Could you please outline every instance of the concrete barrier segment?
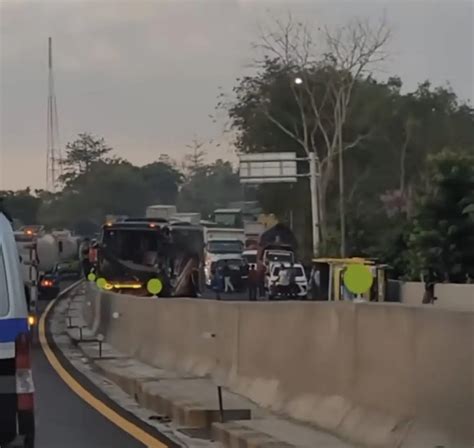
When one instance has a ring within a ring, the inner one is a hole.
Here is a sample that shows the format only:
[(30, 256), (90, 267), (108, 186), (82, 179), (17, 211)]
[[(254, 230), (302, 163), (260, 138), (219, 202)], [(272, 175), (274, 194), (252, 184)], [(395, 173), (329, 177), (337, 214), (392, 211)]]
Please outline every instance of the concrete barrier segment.
[(217, 384), (221, 384), (263, 406), (341, 436), (355, 443), (372, 447), (400, 447), (431, 446), (424, 443), (471, 448), (474, 444), (474, 397), (473, 385), (474, 347), (474, 313), (448, 310), (430, 307), (414, 307), (398, 304), (371, 304), (298, 302), (253, 303), (189, 299), (147, 299), (109, 293), (93, 294), (89, 291), (87, 300), (99, 302), (100, 321), (98, 329), (110, 344), (128, 355), (150, 365), (199, 377), (212, 377)]

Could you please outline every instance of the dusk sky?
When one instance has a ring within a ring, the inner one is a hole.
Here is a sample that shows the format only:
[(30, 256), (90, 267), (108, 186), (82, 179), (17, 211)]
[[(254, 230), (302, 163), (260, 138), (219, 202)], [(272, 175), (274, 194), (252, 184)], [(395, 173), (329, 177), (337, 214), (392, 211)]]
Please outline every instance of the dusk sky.
[(319, 25), (336, 26), (353, 17), (366, 17), (377, 22), (384, 14), (394, 33), (388, 49), (390, 58), (376, 75), (381, 79), (398, 74), (408, 91), (427, 78), (437, 85), (449, 83), (462, 100), (473, 100), (473, 28), (474, 2), (469, 0), (423, 1), (347, 1), (289, 0), (283, 1), (249, 0), (89, 1), (67, 0), (52, 2), (45, 0), (28, 2), (0, 0), (0, 188), (45, 187), (46, 145), (47, 37), (53, 38), (56, 93), (58, 102), (60, 139), (63, 146), (84, 131), (103, 136), (119, 155), (137, 164), (152, 162), (165, 153), (179, 162), (187, 151), (186, 145), (194, 138), (219, 142), (208, 147), (208, 159), (222, 158), (236, 160), (229, 139), (223, 135), (225, 120), (223, 113), (214, 124), (208, 115), (213, 114), (219, 87), (230, 94), (236, 78), (245, 73), (254, 54), (251, 45), (258, 35), (258, 23), (292, 12), (294, 16)]

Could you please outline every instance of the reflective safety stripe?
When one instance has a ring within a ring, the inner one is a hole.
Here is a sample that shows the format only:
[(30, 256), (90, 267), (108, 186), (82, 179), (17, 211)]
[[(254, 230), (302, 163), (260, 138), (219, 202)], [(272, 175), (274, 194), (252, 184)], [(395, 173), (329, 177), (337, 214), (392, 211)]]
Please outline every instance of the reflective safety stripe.
[(27, 317), (23, 318), (0, 319), (0, 343), (9, 342), (14, 342), (20, 333), (25, 333), (29, 331), (28, 321)]
[(10, 359), (15, 357), (15, 342), (0, 342), (0, 359)]

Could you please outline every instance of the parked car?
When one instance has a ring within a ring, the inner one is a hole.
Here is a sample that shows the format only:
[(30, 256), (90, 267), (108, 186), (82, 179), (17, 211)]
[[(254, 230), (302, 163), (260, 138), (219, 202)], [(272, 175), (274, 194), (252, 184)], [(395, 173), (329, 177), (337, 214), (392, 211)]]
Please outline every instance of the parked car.
[(34, 448), (35, 427), (34, 412), (34, 386), (31, 367), (30, 330), (28, 319), (28, 312), (22, 275), (19, 262), (19, 257), (12, 228), (8, 219), (0, 209), (0, 383), (1, 387), (0, 396), (0, 447), (7, 447), (12, 445), (27, 448)]
[[(307, 299), (308, 290), (308, 282), (302, 265), (298, 263), (271, 263), (269, 270), (269, 274), (266, 280), (267, 284), (266, 285), (269, 300), (291, 298)], [(281, 271), (287, 271), (286, 274), (294, 279), (294, 284), (286, 285), (282, 285), (281, 280)]]

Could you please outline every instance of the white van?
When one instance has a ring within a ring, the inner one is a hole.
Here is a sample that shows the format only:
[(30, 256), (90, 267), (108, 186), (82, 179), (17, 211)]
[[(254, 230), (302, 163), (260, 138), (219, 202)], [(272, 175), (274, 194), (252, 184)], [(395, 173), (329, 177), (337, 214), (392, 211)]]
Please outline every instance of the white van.
[(0, 209), (0, 447), (19, 446), (30, 448), (34, 448), (34, 388), (31, 369), (30, 336), (30, 330), (28, 320), (28, 313), (18, 253), (13, 232), (10, 223)]

